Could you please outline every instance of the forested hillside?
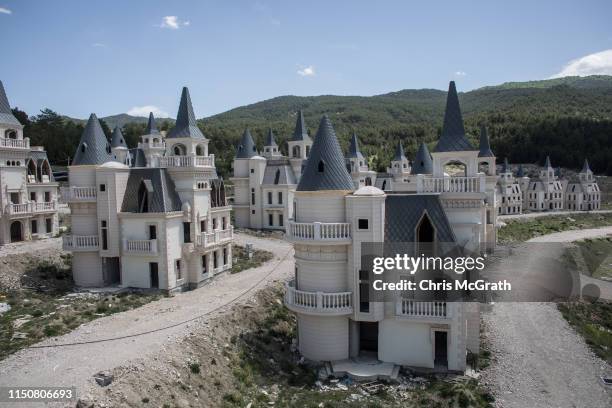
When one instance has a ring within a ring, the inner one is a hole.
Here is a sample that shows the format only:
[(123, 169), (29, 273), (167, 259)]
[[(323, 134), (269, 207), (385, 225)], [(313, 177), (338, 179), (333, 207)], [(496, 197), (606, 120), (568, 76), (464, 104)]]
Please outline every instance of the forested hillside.
[[(467, 130), (475, 144), (480, 123), (487, 123), (494, 152), (500, 159), (507, 156), (511, 162), (542, 162), (546, 154), (550, 154), (555, 166), (579, 168), (587, 155), (595, 172), (612, 174), (612, 76), (596, 76), (581, 78), (575, 77), (520, 83), (509, 83), (459, 94)], [(229, 175), (234, 149), (245, 127), (249, 127), (260, 147), (269, 126), (274, 130), (281, 148), (293, 129), (296, 111), (303, 108), (310, 133), (314, 135), (321, 115), (329, 114), (343, 147), (347, 148), (350, 131), (356, 131), (360, 139), (362, 150), (369, 158), (373, 167), (382, 171), (388, 163), (398, 139), (403, 140), (408, 153), (414, 154), (419, 142), (427, 141), (433, 149), (441, 129), (446, 92), (431, 89), (401, 91), (369, 97), (328, 95), (312, 97), (283, 96), (241, 107), (201, 120), (200, 125), (206, 136), (211, 140), (210, 151), (216, 155), (219, 172), (225, 176)], [(61, 127), (56, 123), (49, 125), (49, 111), (42, 118), (36, 117), (26, 128), (26, 135), (32, 138), (32, 143), (46, 145), (52, 162), (63, 163), (73, 152), (78, 142), (80, 125), (60, 117)], [(135, 145), (138, 135), (145, 127), (141, 119), (130, 123), (124, 116), (124, 133), (129, 144)], [(172, 125), (171, 120), (161, 124), (165, 128)]]

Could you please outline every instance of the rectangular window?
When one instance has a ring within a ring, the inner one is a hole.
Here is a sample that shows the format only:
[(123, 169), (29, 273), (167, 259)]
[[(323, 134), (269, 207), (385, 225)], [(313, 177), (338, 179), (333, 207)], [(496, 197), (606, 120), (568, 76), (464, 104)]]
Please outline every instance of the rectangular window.
[(108, 247), (108, 232), (107, 221), (102, 219), (101, 224), (102, 244), (102, 249), (107, 251)]
[(181, 260), (179, 259), (178, 258), (175, 262), (175, 266), (176, 278), (177, 280), (181, 280), (182, 279)]
[(283, 214), (279, 214), (279, 218), (278, 216), (279, 222), (279, 226), (284, 226), (284, 219)]
[(222, 217), (222, 230), (225, 230), (227, 226), (226, 223), (226, 217)]
[(283, 204), (283, 194), (282, 192), (278, 192), (278, 204)]
[(149, 263), (150, 279), (150, 287), (153, 288), (159, 288), (159, 284), (158, 263), (154, 262)]
[(364, 270), (359, 270), (359, 290), (360, 312), (365, 313), (369, 313), (370, 309), (369, 294), (369, 280), (368, 271)]
[(99, 186), (99, 190), (100, 192), (104, 192), (106, 191), (106, 187), (105, 184), (100, 184)]
[(36, 199), (36, 194), (35, 192), (31, 192), (30, 195), (30, 201), (34, 201), (35, 203)]
[(254, 174), (254, 170), (252, 167), (250, 170), (251, 175), (252, 174)]
[(227, 248), (223, 248), (223, 265), (227, 265), (228, 261), (228, 259), (227, 254), (228, 256)]
[(51, 202), (51, 193), (49, 191), (45, 191), (47, 192), (44, 192), (44, 201), (47, 202)]
[(204, 274), (208, 273), (208, 257), (207, 255), (203, 255), (201, 258), (202, 264), (202, 274)]
[(189, 222), (185, 222), (183, 223), (184, 241), (186, 243), (190, 243), (191, 241), (191, 237), (190, 230), (191, 230)]
[(255, 205), (255, 190), (253, 187), (251, 190), (251, 205)]
[(200, 229), (201, 233), (207, 232), (206, 231), (206, 222), (207, 221), (204, 220), (200, 221)]
[(367, 230), (369, 227), (369, 220), (367, 219), (358, 219), (358, 229), (361, 230)]
[(217, 251), (214, 251), (213, 254), (213, 268), (216, 269), (217, 269), (218, 265), (218, 260)]
[(268, 217), (268, 224), (269, 226), (273, 226), (274, 222), (273, 224), (273, 214), (269, 214)]
[(268, 200), (268, 204), (273, 204), (273, 196), (272, 192), (268, 192), (267, 194)]
[(45, 218), (46, 228), (46, 232), (48, 233), (52, 233), (52, 220), (51, 218), (47, 218), (46, 220)]
[(37, 234), (38, 232), (37, 224), (37, 220), (31, 220), (31, 233), (33, 234)]
[(218, 219), (214, 218), (212, 220), (212, 227), (213, 231), (217, 229), (217, 220)]
[(152, 240), (157, 239), (156, 226), (157, 225), (149, 225), (148, 230), (149, 240)]

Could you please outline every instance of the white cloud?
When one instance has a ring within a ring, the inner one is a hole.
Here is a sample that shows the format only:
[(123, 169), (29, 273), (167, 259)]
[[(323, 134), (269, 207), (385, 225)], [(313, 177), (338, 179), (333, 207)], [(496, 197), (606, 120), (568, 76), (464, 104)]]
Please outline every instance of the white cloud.
[(146, 105), (144, 106), (135, 106), (128, 110), (126, 114), (133, 116), (148, 117), (151, 111), (154, 115), (154, 116), (158, 118), (165, 117), (169, 117), (169, 114), (158, 107), (151, 105)]
[(315, 71), (314, 66), (310, 65), (311, 66), (304, 67), (298, 70), (297, 73), (298, 75), (303, 76), (314, 76), (316, 75)]
[(165, 16), (162, 18), (162, 22), (160, 25), (161, 28), (166, 28), (170, 29), (177, 30), (182, 26), (189, 26), (191, 21), (187, 21), (181, 20), (176, 16)]
[(106, 44), (102, 43), (94, 43), (93, 42), (92, 47), (102, 48), (106, 48), (107, 46)]
[(463, 71), (457, 71), (453, 74), (456, 76), (461, 77), (467, 76), (467, 73)]
[(0, 7), (0, 13), (3, 14), (10, 14), (8, 15), (12, 14), (12, 11), (9, 9), (2, 7)]
[(587, 55), (573, 60), (565, 65), (560, 72), (550, 77), (552, 78), (558, 78), (568, 76), (608, 75), (612, 75), (612, 49)]

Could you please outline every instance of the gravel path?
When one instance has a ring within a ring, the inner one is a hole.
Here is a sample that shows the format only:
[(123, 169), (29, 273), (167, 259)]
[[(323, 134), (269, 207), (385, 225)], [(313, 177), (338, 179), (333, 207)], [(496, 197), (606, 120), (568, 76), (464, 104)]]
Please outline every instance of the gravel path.
[[(222, 275), (202, 288), (150, 303), (140, 308), (98, 319), (81, 326), (69, 334), (44, 341), (37, 345), (49, 345), (98, 340), (112, 337), (127, 336), (149, 331), (155, 331), (149, 334), (119, 340), (72, 346), (32, 349), (25, 349), (0, 362), (0, 386), (76, 386), (78, 395), (84, 393), (89, 387), (94, 386), (92, 375), (101, 370), (111, 369), (160, 350), (204, 324), (206, 317), (170, 328), (165, 328), (223, 306), (216, 313), (221, 313), (239, 294), (256, 287), (261, 287), (274, 281), (287, 279), (293, 272), (293, 251), (291, 245), (283, 241), (236, 234), (236, 243), (243, 244), (249, 242), (259, 249), (264, 249), (274, 253), (275, 258), (264, 265), (235, 274)], [(255, 291), (253, 290), (238, 301), (246, 301)]]
[[(490, 311), (482, 314), (486, 341), (493, 355), (493, 363), (483, 373), (483, 382), (489, 386), (496, 398), (495, 406), (505, 408), (574, 407), (595, 408), (612, 406), (612, 393), (606, 390), (599, 382), (599, 376), (612, 370), (607, 364), (592, 353), (581, 336), (576, 333), (565, 320), (554, 304), (546, 303), (507, 303), (495, 303)], [(605, 236), (612, 233), (612, 227), (561, 232), (535, 238), (529, 242), (569, 242), (581, 239)], [(511, 263), (510, 258), (506, 262)]]

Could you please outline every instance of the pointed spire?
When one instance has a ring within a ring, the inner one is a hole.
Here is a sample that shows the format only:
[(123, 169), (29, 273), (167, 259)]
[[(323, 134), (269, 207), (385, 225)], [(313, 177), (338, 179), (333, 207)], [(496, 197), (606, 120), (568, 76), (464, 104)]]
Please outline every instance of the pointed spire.
[(401, 140), (399, 140), (395, 151), (394, 161), (401, 161), (406, 159), (403, 146)]
[(411, 174), (415, 175), (418, 174), (433, 174), (433, 162), (429, 151), (425, 143), (421, 143), (411, 169)]
[(121, 147), (127, 148), (127, 144), (125, 143), (123, 135), (119, 126), (116, 126), (113, 131), (111, 141), (111, 146), (112, 148)]
[(506, 173), (510, 171), (509, 169), (510, 169), (508, 158), (506, 157), (504, 160), (502, 167), (501, 173)]
[(150, 112), (146, 129), (145, 130), (145, 135), (148, 135), (159, 134), (159, 130), (158, 130), (154, 116), (152, 112)]
[(360, 150), (357, 136), (355, 132), (354, 131), (350, 140), (348, 155), (348, 158), (358, 158), (362, 159), (364, 158)]
[(327, 115), (324, 115), (320, 122), (318, 130), (308, 159), (298, 186), (297, 191), (345, 190), (350, 191), (354, 191), (354, 183), (346, 167), (344, 158), (333, 127)]
[(297, 114), (296, 125), (294, 131), (293, 136), (291, 140), (294, 141), (309, 141), (310, 137), (308, 136), (307, 129), (305, 123), (303, 112), (302, 110), (299, 110)]
[(206, 139), (199, 128), (198, 128), (190, 97), (189, 91), (187, 87), (183, 87), (181, 97), (179, 108), (175, 125), (175, 127), (169, 131), (167, 137), (170, 138), (189, 138)]
[(551, 168), (552, 168), (550, 157), (548, 154), (546, 157), (546, 159), (544, 167), (548, 169)]
[(592, 170), (591, 170), (587, 159), (585, 158), (582, 170), (581, 169), (581, 173), (585, 173), (592, 172)]
[(464, 126), (456, 89), (454, 81), (450, 81), (446, 104), (444, 119), (441, 136), (435, 149), (435, 152), (462, 151), (470, 151), (475, 150), (466, 137)]
[(490, 143), (486, 128), (483, 124), (480, 129), (480, 136), (479, 153), (478, 157), (495, 157), (495, 156), (490, 147)]
[(96, 115), (92, 113), (81, 136), (80, 141), (71, 164), (72, 166), (81, 165), (100, 165), (108, 161), (112, 161), (111, 148)]
[(258, 154), (255, 143), (251, 134), (248, 128), (246, 128), (242, 136), (241, 141), (236, 150), (236, 158), (241, 159), (247, 159), (252, 157)]
[(524, 171), (523, 166), (522, 164), (519, 164), (519, 166), (516, 176), (519, 177), (524, 177), (525, 175)]
[(274, 147), (278, 146), (275, 140), (275, 136), (271, 128), (269, 128), (268, 132), (264, 146), (269, 146)]
[(13, 114), (7, 97), (4, 88), (2, 81), (0, 81), (0, 124), (2, 124), (21, 127), (21, 124)]

